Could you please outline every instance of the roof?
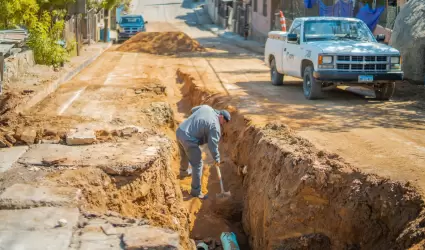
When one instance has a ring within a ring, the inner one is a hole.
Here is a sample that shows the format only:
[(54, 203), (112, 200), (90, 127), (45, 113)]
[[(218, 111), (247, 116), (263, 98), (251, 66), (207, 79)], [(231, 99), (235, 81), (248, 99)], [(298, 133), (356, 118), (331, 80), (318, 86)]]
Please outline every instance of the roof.
[(142, 17), (142, 18), (144, 17), (140, 14), (136, 14), (138, 15), (134, 14), (132, 15), (121, 15), (121, 18), (126, 17), (135, 18)]
[(3, 55), (8, 53), (10, 50), (11, 49), (14, 47), (14, 44), (0, 44), (0, 54), (4, 54)]
[(295, 19), (305, 21), (316, 20), (318, 21), (323, 20), (339, 20), (356, 21), (360, 21), (360, 19), (355, 18), (337, 17), (319, 16), (315, 17), (306, 17), (297, 18)]

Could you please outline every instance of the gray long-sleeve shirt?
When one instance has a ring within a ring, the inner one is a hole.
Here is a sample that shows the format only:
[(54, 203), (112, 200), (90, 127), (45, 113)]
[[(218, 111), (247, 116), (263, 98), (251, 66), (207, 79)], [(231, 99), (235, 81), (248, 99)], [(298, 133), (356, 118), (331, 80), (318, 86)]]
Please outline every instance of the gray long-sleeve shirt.
[(213, 158), (216, 162), (220, 162), (220, 154), (218, 149), (218, 145), (221, 135), (221, 129), (219, 121), (219, 112), (211, 107), (207, 105), (202, 105), (193, 108), (191, 116), (181, 124), (178, 129), (184, 134), (186, 140), (194, 142), (200, 145), (207, 143), (210, 151)]

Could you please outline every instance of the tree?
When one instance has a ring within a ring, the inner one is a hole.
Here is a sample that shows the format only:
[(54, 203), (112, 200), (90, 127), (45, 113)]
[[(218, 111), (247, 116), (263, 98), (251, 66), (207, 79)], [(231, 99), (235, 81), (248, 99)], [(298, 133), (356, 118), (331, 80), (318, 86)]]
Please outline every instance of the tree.
[(39, 11), (39, 7), (36, 0), (0, 0), (0, 28), (14, 28), (14, 26), (19, 25), (31, 26), (37, 19), (37, 12)]

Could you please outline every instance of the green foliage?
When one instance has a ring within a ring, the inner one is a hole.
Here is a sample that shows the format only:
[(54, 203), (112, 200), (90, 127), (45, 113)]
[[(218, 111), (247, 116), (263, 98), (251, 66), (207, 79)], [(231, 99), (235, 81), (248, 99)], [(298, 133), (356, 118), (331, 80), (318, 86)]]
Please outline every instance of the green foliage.
[(0, 0), (0, 28), (4, 29), (9, 28), (13, 28), (17, 25), (24, 25), (28, 26), (33, 24), (37, 19), (37, 12), (39, 11), (39, 7), (36, 0)]
[(62, 20), (57, 21), (52, 24), (52, 15), (57, 17), (61, 15), (54, 11), (51, 13), (44, 11), (41, 15), (40, 19), (30, 28), (30, 35), (28, 45), (33, 49), (36, 62), (40, 64), (53, 65), (54, 67), (58, 67), (68, 59), (68, 53), (66, 49), (61, 46), (58, 42), (61, 39), (64, 26), (64, 21)]

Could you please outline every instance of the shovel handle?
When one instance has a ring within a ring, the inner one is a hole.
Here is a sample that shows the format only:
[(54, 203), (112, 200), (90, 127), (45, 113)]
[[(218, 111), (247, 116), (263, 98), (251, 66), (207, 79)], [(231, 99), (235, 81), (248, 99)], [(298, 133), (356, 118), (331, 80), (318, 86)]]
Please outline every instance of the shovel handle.
[(221, 174), (220, 167), (216, 165), (216, 168), (219, 180), (220, 181), (221, 193), (224, 193), (225, 192), (224, 189), (222, 178)]

